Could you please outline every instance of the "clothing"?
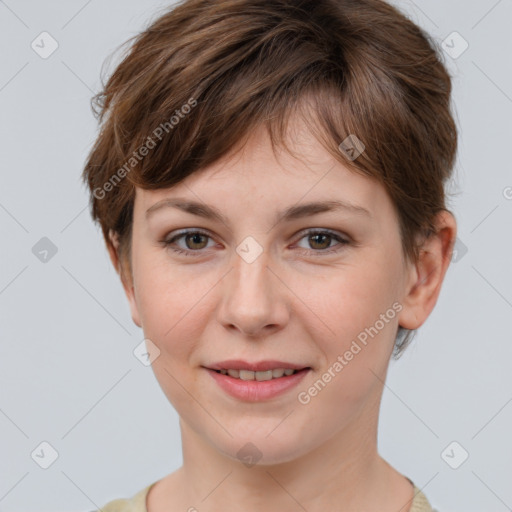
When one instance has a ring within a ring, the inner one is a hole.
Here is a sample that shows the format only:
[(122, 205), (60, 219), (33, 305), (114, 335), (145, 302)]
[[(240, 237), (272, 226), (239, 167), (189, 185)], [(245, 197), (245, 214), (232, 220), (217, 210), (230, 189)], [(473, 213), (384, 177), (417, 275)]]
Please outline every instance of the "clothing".
[[(121, 498), (115, 499), (109, 502), (101, 508), (101, 512), (147, 512), (146, 499), (148, 493), (151, 487), (158, 482), (154, 482), (154, 483), (141, 490), (130, 498)], [(433, 510), (426, 497), (413, 483), (414, 489), (414, 498), (409, 512), (438, 512)]]

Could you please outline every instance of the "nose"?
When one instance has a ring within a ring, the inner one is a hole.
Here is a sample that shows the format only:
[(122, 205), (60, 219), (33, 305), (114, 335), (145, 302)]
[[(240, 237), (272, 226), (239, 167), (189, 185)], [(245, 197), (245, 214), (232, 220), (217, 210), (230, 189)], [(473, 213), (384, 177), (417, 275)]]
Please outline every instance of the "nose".
[(271, 267), (272, 263), (267, 256), (268, 253), (264, 252), (253, 261), (249, 262), (235, 253), (233, 260), (233, 269), (223, 278), (222, 301), (218, 313), (218, 321), (227, 329), (236, 330), (248, 337), (262, 337), (282, 329), (288, 321), (289, 315), (289, 290)]

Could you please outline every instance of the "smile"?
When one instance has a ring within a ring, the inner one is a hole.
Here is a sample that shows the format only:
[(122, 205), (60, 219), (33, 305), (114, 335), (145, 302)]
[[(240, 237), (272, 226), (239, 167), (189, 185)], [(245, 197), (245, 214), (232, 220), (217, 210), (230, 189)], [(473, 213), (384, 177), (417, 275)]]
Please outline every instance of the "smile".
[(234, 378), (246, 381), (256, 380), (259, 381), (266, 381), (292, 375), (298, 371), (294, 369), (286, 369), (280, 368), (276, 369), (264, 371), (256, 371), (231, 369), (225, 370), (227, 369), (215, 370), (224, 375), (228, 375)]
[(224, 393), (238, 400), (250, 402), (258, 402), (271, 399), (290, 391), (297, 386), (307, 374), (311, 371), (311, 367), (300, 369), (285, 369), (279, 368), (272, 370), (261, 371), (239, 370), (233, 369), (223, 370), (219, 370), (204, 368)]

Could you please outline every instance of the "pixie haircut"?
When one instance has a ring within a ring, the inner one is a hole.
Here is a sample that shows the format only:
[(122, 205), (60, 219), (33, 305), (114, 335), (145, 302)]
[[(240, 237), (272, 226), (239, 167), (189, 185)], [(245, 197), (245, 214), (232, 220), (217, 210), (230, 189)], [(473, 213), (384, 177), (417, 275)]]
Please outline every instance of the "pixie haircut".
[[(333, 157), (355, 172), (375, 179), (386, 188), (398, 218), (403, 261), (417, 263), (422, 241), (435, 232), (435, 215), (445, 209), (445, 184), (451, 176), (457, 149), (457, 129), (451, 110), (451, 78), (444, 65), (440, 49), (429, 35), (394, 7), (381, 0), (186, 0), (167, 9), (144, 30), (119, 47), (131, 43), (105, 85), (102, 75), (102, 90), (91, 99), (92, 109), (101, 129), (86, 161), (82, 177), (89, 190), (92, 220), (100, 224), (107, 247), (112, 245), (110, 230), (118, 236), (120, 272), (131, 278), (131, 246), (135, 186), (146, 190), (172, 187), (195, 172), (212, 164), (245, 141), (259, 124), (266, 125), (274, 152), (277, 144), (292, 153), (286, 142), (289, 114), (298, 113), (318, 140)], [(397, 360), (417, 331), (398, 327), (393, 355)], [(341, 143), (354, 136), (364, 144), (364, 150), (355, 160), (339, 149)]]

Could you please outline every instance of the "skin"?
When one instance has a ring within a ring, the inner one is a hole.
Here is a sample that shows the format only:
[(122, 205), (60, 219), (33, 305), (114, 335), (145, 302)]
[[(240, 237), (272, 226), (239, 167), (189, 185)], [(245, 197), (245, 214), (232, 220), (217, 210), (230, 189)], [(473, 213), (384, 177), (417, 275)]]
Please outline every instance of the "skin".
[[(228, 156), (170, 189), (145, 191), (137, 188), (134, 209), (131, 276), (123, 271), (118, 257), (116, 233), (110, 233), (115, 249), (110, 249), (111, 260), (121, 276), (134, 321), (161, 352), (152, 365), (157, 380), (180, 417), (184, 466), (161, 480), (151, 490), (147, 498), (148, 512), (183, 510), (219, 511), (304, 510), (315, 512), (327, 510), (353, 511), (374, 510), (386, 511), (408, 510), (413, 496), (412, 484), (377, 453), (378, 414), (385, 379), (398, 325), (414, 330), (422, 325), (434, 307), (449, 263), (456, 232), (455, 218), (445, 211), (437, 217), (438, 232), (425, 242), (419, 263), (407, 263), (402, 257), (397, 215), (383, 185), (353, 172), (331, 156), (297, 119), (292, 121), (292, 147), (300, 158), (283, 151), (274, 156), (266, 130), (255, 129), (242, 151)], [(279, 359), (313, 367), (298, 387), (276, 398), (256, 403), (237, 400), (223, 393), (202, 365), (231, 358), (250, 360)], [(309, 388), (348, 350), (358, 334), (374, 324), (396, 301), (403, 307), (306, 406), (298, 402), (297, 394)], [(290, 206), (326, 199), (344, 199), (369, 209), (372, 218), (341, 211), (328, 212), (285, 223), (274, 223), (276, 213)], [(162, 199), (181, 197), (217, 207), (227, 219), (227, 223), (206, 219), (172, 208), (162, 208), (146, 219), (145, 211)], [(190, 257), (180, 255), (160, 243), (185, 228), (207, 230), (210, 237), (182, 237), (173, 245), (193, 253)], [(248, 235), (257, 240), (263, 251), (256, 260), (248, 264), (235, 250)], [(250, 441), (262, 455), (256, 465), (246, 467), (236, 453)], [(335, 239), (315, 238), (302, 231), (309, 228), (329, 229), (353, 242), (343, 246)], [(340, 249), (327, 255), (327, 249)]]

